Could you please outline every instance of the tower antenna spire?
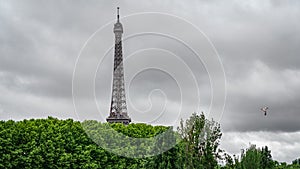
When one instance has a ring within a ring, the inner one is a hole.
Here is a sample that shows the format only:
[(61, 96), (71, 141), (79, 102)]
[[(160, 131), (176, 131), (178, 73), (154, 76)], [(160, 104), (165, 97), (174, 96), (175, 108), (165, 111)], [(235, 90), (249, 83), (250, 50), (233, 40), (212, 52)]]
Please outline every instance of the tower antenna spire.
[(117, 7), (117, 22), (119, 22), (119, 7)]

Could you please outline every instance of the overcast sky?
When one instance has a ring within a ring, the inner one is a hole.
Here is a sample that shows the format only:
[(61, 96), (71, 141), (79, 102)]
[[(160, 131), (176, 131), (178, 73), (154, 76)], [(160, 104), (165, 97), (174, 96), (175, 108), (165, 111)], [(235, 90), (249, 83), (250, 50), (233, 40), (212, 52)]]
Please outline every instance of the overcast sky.
[[(203, 111), (209, 115), (215, 114), (220, 121), (223, 132), (222, 147), (230, 153), (240, 153), (240, 149), (248, 147), (250, 142), (259, 146), (269, 146), (275, 159), (288, 162), (300, 156), (300, 120), (299, 116), (300, 104), (300, 30), (300, 0), (289, 0), (250, 0), (246, 1), (234, 0), (227, 1), (215, 0), (197, 0), (183, 1), (179, 0), (151, 1), (132, 0), (116, 1), (50, 1), (30, 0), (24, 1), (0, 0), (0, 120), (10, 119), (21, 120), (27, 118), (41, 118), (52, 116), (60, 118), (89, 119), (96, 119), (104, 121), (109, 112), (111, 87), (114, 36), (112, 31), (117, 5), (121, 8), (121, 21), (124, 27), (123, 44), (125, 77), (128, 109), (129, 115), (134, 122), (144, 122), (155, 124), (175, 125), (177, 119), (187, 117), (190, 113)], [(225, 107), (223, 112), (223, 80), (219, 70), (224, 70), (226, 81), (226, 98)], [(75, 71), (75, 101), (73, 106), (72, 91), (72, 78)], [(270, 108), (266, 118), (259, 109), (266, 105)], [(139, 36), (134, 34), (155, 30), (156, 34), (143, 34)], [(189, 47), (201, 51), (197, 56)], [(91, 108), (90, 102), (96, 103), (98, 109)], [(107, 51), (106, 55), (100, 51)], [(213, 64), (217, 68), (210, 68)], [(217, 81), (214, 85), (214, 77)], [(211, 105), (215, 100), (216, 104)]]

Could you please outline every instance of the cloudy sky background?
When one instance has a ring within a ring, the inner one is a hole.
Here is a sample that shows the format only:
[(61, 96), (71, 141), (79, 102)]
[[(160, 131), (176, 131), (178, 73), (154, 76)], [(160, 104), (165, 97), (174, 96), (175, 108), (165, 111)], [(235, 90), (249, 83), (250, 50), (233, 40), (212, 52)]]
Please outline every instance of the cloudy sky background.
[[(234, 0), (224, 2), (215, 0), (209, 1), (192, 0), (187, 3), (179, 0), (165, 1), (88, 1), (10, 1), (0, 0), (0, 120), (10, 119), (21, 120), (25, 118), (38, 118), (52, 116), (60, 118), (89, 119), (99, 119), (99, 114), (105, 117), (109, 109), (113, 50), (109, 51), (97, 69), (95, 80), (95, 99), (99, 107), (99, 112), (90, 109), (89, 103), (95, 100), (88, 92), (79, 92), (76, 96), (87, 114), (75, 113), (72, 97), (72, 77), (77, 57), (89, 37), (102, 26), (115, 20), (115, 8), (120, 5), (122, 16), (145, 12), (160, 12), (181, 17), (198, 27), (213, 43), (223, 64), (227, 82), (227, 96), (226, 105), (220, 122), (223, 130), (222, 147), (228, 152), (238, 154), (241, 148), (247, 148), (250, 142), (259, 146), (269, 145), (275, 160), (290, 162), (299, 156), (300, 148), (300, 120), (299, 116), (300, 88), (300, 37), (299, 32), (300, 2), (296, 0), (292, 1), (270, 0), (263, 1), (255, 0), (242, 1)], [(190, 51), (174, 40), (154, 35), (145, 35), (138, 37), (130, 38), (124, 41), (125, 73), (129, 114), (134, 122), (147, 122), (153, 124), (172, 124), (182, 112), (200, 111), (209, 112), (212, 93), (209, 75), (203, 64), (193, 57)], [(107, 28), (108, 34), (103, 38), (97, 33), (79, 57), (84, 61), (82, 67), (88, 71), (90, 63), (95, 63), (101, 56), (97, 54), (98, 46), (113, 46), (113, 36), (111, 24)], [(124, 37), (129, 36), (136, 27), (168, 27), (162, 22), (147, 25), (147, 21), (137, 22), (141, 18), (135, 19), (124, 18)], [(153, 69), (141, 72), (131, 79), (138, 69), (137, 65), (151, 65), (166, 66), (165, 71)], [(193, 39), (195, 35), (187, 31), (185, 39), (201, 44), (203, 40)], [(77, 76), (83, 82), (82, 90), (94, 88), (91, 84), (85, 83), (85, 75)], [(265, 118), (259, 110), (264, 104), (270, 107), (269, 115)], [(182, 26), (170, 27), (170, 31), (186, 32)], [(195, 75), (197, 85), (194, 81), (191, 73)], [(177, 59), (167, 50), (177, 55)], [(178, 85), (178, 81), (186, 82)], [(196, 95), (199, 90), (200, 96)]]

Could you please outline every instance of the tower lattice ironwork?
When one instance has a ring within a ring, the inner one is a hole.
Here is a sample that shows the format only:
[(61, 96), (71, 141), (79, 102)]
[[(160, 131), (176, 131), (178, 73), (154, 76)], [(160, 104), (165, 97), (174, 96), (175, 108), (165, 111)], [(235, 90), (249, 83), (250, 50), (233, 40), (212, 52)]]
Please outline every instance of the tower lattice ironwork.
[(111, 100), (110, 114), (108, 118), (106, 119), (107, 121), (112, 123), (117, 122), (125, 124), (129, 124), (131, 122), (131, 118), (128, 116), (127, 112), (126, 97), (125, 93), (124, 74), (123, 62), (122, 49), (122, 39), (123, 27), (119, 19), (119, 6), (117, 9), (117, 21), (114, 25), (114, 29), (113, 29), (115, 36), (114, 62), (113, 73), (112, 95)]

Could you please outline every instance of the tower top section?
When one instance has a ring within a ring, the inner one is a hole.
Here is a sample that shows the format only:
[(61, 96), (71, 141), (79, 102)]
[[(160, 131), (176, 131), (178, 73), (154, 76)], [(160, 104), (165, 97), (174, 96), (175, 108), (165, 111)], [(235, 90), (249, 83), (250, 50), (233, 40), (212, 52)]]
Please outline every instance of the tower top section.
[(117, 7), (117, 21), (114, 25), (114, 33), (123, 33), (123, 27), (119, 20), (120, 20), (119, 17), (119, 7)]

